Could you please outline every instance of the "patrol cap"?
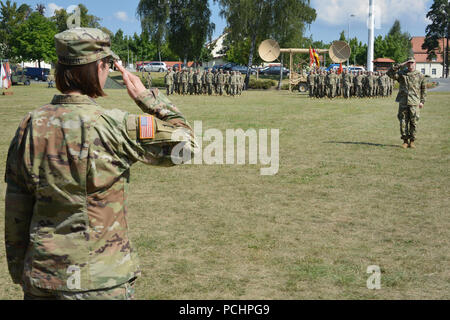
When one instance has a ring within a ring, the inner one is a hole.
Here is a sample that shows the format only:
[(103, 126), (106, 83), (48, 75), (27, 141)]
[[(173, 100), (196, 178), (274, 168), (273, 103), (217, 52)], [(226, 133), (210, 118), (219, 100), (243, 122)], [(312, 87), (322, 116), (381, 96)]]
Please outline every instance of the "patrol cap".
[(110, 56), (115, 60), (119, 60), (119, 57), (110, 49), (111, 45), (110, 36), (101, 30), (94, 28), (83, 28), (79, 27), (77, 28), (69, 29), (55, 35), (56, 52), (58, 57), (58, 62), (65, 65), (84, 65), (104, 58)]
[(410, 61), (411, 63), (416, 62), (414, 56), (409, 56), (407, 60), (408, 64)]

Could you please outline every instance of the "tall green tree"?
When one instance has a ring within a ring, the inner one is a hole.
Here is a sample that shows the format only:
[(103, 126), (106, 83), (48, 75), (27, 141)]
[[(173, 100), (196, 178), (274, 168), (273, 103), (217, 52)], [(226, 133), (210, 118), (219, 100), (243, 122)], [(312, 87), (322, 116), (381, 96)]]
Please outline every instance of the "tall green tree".
[(46, 10), (46, 6), (44, 4), (40, 3), (41, 4), (37, 4), (35, 8), (35, 11), (42, 15), (43, 17), (44, 15)]
[[(270, 0), (215, 0), (221, 7), (220, 15), (226, 19), (231, 38), (233, 42), (248, 41), (250, 42), (249, 52), (247, 64), (250, 68), (253, 63), (257, 43), (258, 43), (270, 37), (275, 39), (282, 45), (299, 45), (302, 39), (304, 28), (317, 18), (315, 10), (311, 8), (309, 0), (280, 0), (276, 1)], [(246, 85), (248, 85), (249, 77), (249, 71), (246, 78)]]
[(42, 62), (40, 61), (51, 62), (56, 60), (56, 53), (54, 47), (54, 37), (57, 32), (55, 24), (48, 19), (37, 12), (33, 12), (26, 21), (20, 24), (13, 32), (13, 38), (12, 47), (14, 56), (23, 61), (38, 61), (40, 67)]
[(351, 55), (349, 59), (350, 63), (352, 63), (355, 65), (365, 65), (367, 61), (367, 53), (368, 49), (367, 45), (361, 42), (355, 37), (351, 39), (350, 39), (349, 43), (351, 50)]
[(387, 35), (383, 38), (381, 35), (375, 38), (374, 47), (374, 58), (390, 58), (398, 62), (401, 62), (406, 60), (410, 54), (411, 50), (411, 44), (410, 37), (409, 33), (402, 33), (400, 22), (396, 20)]
[(32, 11), (31, 7), (29, 5), (23, 4), (19, 6), (15, 2), (13, 3), (9, 0), (4, 2), (0, 0), (0, 58), (10, 59), (14, 58), (12, 51), (11, 43), (13, 39), (13, 31), (22, 23), (28, 18)]
[[(426, 36), (422, 48), (427, 50), (429, 59), (436, 57), (436, 51), (441, 52), (443, 56), (443, 58), (445, 77), (449, 77), (449, 49), (450, 27), (450, 2), (447, 0), (434, 0), (429, 12), (427, 14), (427, 18), (432, 21), (426, 28)], [(444, 39), (445, 45), (445, 49), (441, 51), (439, 44), (439, 39)]]
[(169, 26), (169, 33), (168, 37), (169, 43), (169, 48), (187, 63), (188, 60), (192, 60), (199, 61), (200, 56), (204, 45), (209, 38), (210, 41), (215, 27), (214, 23), (210, 22), (211, 13), (208, 0), (172, 0), (170, 4), (170, 10), (168, 28)]
[(170, 15), (170, 0), (140, 0), (137, 9), (136, 13), (141, 23), (142, 30), (147, 32), (154, 43), (157, 47), (158, 55), (160, 55), (162, 46), (167, 39), (168, 31), (168, 23)]

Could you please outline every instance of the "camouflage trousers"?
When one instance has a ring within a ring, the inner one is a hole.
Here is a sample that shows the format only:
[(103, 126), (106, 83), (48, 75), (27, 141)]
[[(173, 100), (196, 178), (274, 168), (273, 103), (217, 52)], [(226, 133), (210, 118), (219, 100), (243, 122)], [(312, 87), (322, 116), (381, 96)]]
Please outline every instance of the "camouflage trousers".
[(310, 97), (314, 97), (315, 93), (315, 89), (314, 84), (309, 84), (309, 95)]
[(417, 106), (406, 105), (400, 104), (398, 112), (398, 119), (400, 123), (400, 131), (402, 140), (410, 139), (414, 141), (416, 140), (416, 136), (418, 128), (419, 115), (419, 111)]
[(173, 85), (171, 84), (167, 84), (166, 87), (167, 95), (171, 95), (173, 92)]
[(130, 281), (118, 286), (106, 289), (77, 292), (72, 292), (56, 291), (34, 287), (23, 287), (24, 293), (24, 300), (135, 300), (135, 290), (134, 286), (136, 278)]

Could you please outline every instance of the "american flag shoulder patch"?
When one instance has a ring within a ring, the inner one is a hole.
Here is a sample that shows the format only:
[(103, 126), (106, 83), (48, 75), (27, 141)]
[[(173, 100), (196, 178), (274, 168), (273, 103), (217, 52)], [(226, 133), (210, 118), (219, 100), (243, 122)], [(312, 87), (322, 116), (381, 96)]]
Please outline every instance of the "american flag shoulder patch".
[(155, 134), (153, 116), (148, 115), (150, 116), (139, 116), (139, 135), (140, 139), (153, 139)]

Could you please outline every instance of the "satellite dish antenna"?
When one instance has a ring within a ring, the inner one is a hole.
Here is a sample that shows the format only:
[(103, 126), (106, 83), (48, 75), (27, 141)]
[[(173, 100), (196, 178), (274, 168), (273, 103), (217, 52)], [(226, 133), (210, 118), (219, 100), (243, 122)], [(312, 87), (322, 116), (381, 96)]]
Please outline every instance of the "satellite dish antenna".
[(329, 55), (331, 59), (334, 63), (341, 63), (348, 60), (350, 57), (351, 53), (351, 49), (348, 43), (344, 41), (334, 41), (331, 46), (329, 50)]
[(276, 41), (272, 39), (267, 39), (260, 44), (258, 51), (260, 58), (266, 62), (272, 62), (274, 61), (279, 57), (280, 53), (280, 47), (277, 41)]

